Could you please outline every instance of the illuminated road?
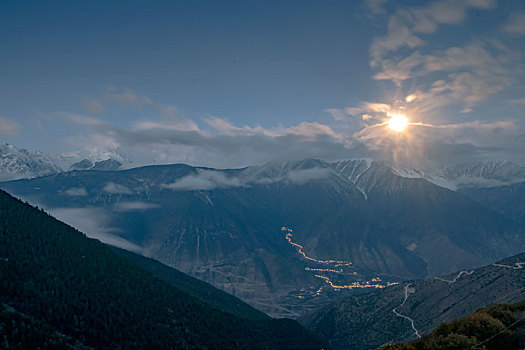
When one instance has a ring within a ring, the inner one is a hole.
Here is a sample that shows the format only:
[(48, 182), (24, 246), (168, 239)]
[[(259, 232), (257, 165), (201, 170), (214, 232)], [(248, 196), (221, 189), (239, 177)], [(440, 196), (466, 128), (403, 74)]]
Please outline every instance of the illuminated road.
[[(334, 260), (330, 259), (324, 260), (309, 256), (304, 250), (303, 246), (293, 241), (293, 230), (282, 226), (281, 231), (285, 233), (285, 237), (289, 244), (296, 248), (298, 252), (305, 259), (312, 263), (323, 265), (327, 267), (305, 267), (305, 271), (310, 271), (314, 273), (314, 277), (318, 278), (324, 281), (328, 287), (330, 287), (334, 290), (352, 289), (377, 288), (384, 288), (388, 286), (397, 284), (399, 283), (384, 282), (379, 277), (375, 277), (370, 280), (362, 281), (355, 281), (359, 274), (355, 271), (351, 271), (352, 266), (352, 262), (340, 260)], [(331, 274), (337, 277), (336, 280), (352, 278), (353, 282), (349, 283), (334, 282), (334, 280), (325, 274)], [(324, 285), (315, 292), (315, 296), (319, 296), (324, 289)]]
[(326, 264), (333, 264), (337, 266), (348, 266), (352, 264), (351, 262), (342, 261), (336, 260), (321, 260), (307, 256), (305, 252), (303, 250), (303, 246), (292, 241), (292, 229), (287, 228), (282, 226), (281, 231), (287, 232), (285, 236), (289, 243), (294, 246), (298, 248), (298, 251), (305, 259), (313, 261), (317, 263)]

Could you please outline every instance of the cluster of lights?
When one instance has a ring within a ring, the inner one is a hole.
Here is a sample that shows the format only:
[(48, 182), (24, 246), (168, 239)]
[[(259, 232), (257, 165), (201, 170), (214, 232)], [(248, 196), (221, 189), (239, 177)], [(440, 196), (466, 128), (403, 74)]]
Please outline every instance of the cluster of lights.
[[(335, 290), (361, 288), (383, 288), (399, 283), (384, 283), (379, 277), (375, 277), (368, 281), (361, 282), (357, 281), (347, 285), (338, 285), (332, 282), (329, 277), (318, 274), (313, 275), (323, 280), (331, 287)], [(297, 243), (292, 240), (293, 230), (283, 226), (280, 230), (285, 233), (285, 237), (289, 244), (297, 248), (298, 252), (307, 260), (320, 264), (331, 265), (330, 267), (339, 267), (352, 265), (351, 262), (336, 260), (322, 260), (311, 257), (306, 254), (303, 249), (303, 246)], [(340, 274), (344, 272), (342, 268), (337, 270), (333, 268), (317, 268), (305, 267), (305, 271), (323, 272), (327, 272)], [(315, 293), (316, 297), (320, 295), (324, 287), (322, 285)], [(357, 275), (357, 272), (353, 271), (353, 275)]]

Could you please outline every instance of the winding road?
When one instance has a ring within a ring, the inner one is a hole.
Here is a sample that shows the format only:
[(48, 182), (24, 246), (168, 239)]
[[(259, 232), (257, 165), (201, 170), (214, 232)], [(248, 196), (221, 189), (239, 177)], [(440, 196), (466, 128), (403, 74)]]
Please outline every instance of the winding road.
[(469, 271), (463, 270), (465, 271), (460, 271), (456, 277), (454, 279), (450, 280), (444, 279), (439, 277), (435, 277), (435, 279), (442, 281), (447, 282), (451, 284), (456, 282), (463, 274), (470, 275), (475, 271), (473, 270)]
[(406, 302), (408, 298), (409, 292), (409, 288), (411, 284), (412, 283), (409, 283), (405, 286), (404, 291), (404, 299), (402, 303), (398, 306), (396, 308), (392, 309), (392, 312), (397, 316), (406, 319), (411, 322), (411, 326), (414, 331), (414, 333), (418, 338), (422, 338), (415, 326), (415, 323), (413, 319), (409, 317), (398, 312), (397, 310), (403, 306)]
[(501, 267), (505, 268), (514, 269), (521, 269), (525, 267), (525, 262), (516, 262), (514, 265), (514, 266), (505, 265), (501, 264), (493, 264), (493, 266)]

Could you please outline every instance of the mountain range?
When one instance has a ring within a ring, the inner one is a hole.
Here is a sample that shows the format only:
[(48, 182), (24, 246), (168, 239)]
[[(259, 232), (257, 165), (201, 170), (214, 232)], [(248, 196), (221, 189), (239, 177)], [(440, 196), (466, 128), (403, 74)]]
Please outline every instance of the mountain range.
[[(437, 185), (435, 174), (430, 182), (428, 173), (395, 167), (368, 159), (348, 160), (331, 163), (320, 160), (308, 159), (303, 161), (270, 163), (241, 169), (215, 169), (182, 165), (151, 166), (117, 171), (77, 170), (36, 178), (1, 183), (0, 187), (25, 200), (43, 207), (57, 217), (101, 240), (151, 257), (240, 297), (251, 305), (274, 316), (296, 317), (342, 296), (378, 289), (408, 279), (429, 277), (480, 266), (523, 250), (523, 229), (518, 218), (465, 191), (480, 193), (497, 187), (464, 186), (456, 191)], [(510, 164), (501, 162), (501, 170), (512, 187), (521, 183), (508, 179), (521, 173), (506, 171)], [(496, 177), (497, 172), (467, 172), (476, 176)], [(440, 179), (452, 179), (464, 169), (452, 174), (441, 172)]]
[(41, 151), (30, 151), (7, 143), (5, 144), (0, 144), (0, 181), (5, 181), (43, 176), (60, 173), (65, 171), (74, 170), (118, 170), (124, 165), (129, 165), (130, 161), (124, 156), (117, 152), (105, 152), (99, 155), (90, 155), (77, 153), (51, 154), (47, 154)]

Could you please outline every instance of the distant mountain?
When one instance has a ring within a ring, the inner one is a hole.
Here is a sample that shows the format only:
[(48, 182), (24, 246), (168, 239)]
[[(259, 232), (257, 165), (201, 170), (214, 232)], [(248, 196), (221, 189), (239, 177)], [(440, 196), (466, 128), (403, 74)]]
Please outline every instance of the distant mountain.
[(115, 171), (120, 169), (122, 165), (121, 163), (113, 159), (109, 159), (93, 163), (93, 162), (87, 159), (84, 159), (80, 161), (73, 164), (69, 167), (69, 170), (98, 170), (111, 171)]
[(119, 171), (74, 171), (41, 178), (1, 183), (0, 187), (26, 200), (44, 207), (67, 222), (106, 242), (140, 252), (242, 298), (251, 305), (272, 315), (293, 317), (343, 295), (384, 287), (391, 282), (437, 275), (482, 265), (523, 250), (523, 228), (517, 223), (458, 193), (435, 185), (422, 178), (401, 176), (399, 170), (371, 160), (360, 160), (331, 163), (313, 159), (275, 163), (240, 169), (221, 170), (183, 165), (152, 166)]
[(511, 185), (483, 188), (466, 188), (459, 190), (460, 193), (478, 202), (507, 217), (517, 221), (524, 225), (525, 223), (525, 183), (516, 183)]
[(2, 144), (0, 147), (0, 181), (4, 181), (25, 178), (30, 178), (54, 174), (64, 171), (60, 168), (50, 156), (38, 151), (34, 152), (30, 152), (25, 149), (8, 144)]
[(442, 168), (432, 171), (425, 175), (427, 179), (441, 186), (455, 190), (459, 190), (469, 188), (488, 188), (508, 185), (525, 182), (525, 168), (515, 163), (507, 161), (484, 161), (486, 162), (465, 163), (459, 164), (449, 167)]
[(89, 160), (87, 159), (83, 159), (83, 160), (73, 163), (69, 168), (69, 170), (87, 170), (93, 167), (93, 163)]
[(430, 332), (443, 322), (449, 322), (454, 319), (468, 315), (477, 309), (496, 303), (507, 303), (525, 300), (525, 253), (524, 253), (481, 268), (461, 271), (446, 276), (420, 281), (413, 281), (386, 288), (373, 293), (343, 298), (311, 314), (305, 316), (302, 321), (308, 328), (329, 340), (334, 349), (374, 349), (386, 343), (409, 341)]
[[(0, 329), (3, 347), (42, 348), (47, 345), (51, 348), (103, 349), (118, 348), (193, 349), (197, 348), (218, 349), (271, 349), (320, 349), (323, 344), (293, 320), (272, 320), (234, 298), (159, 264), (126, 252), (115, 253), (113, 249), (95, 240), (86, 238), (83, 234), (51, 217), (42, 211), (21, 202), (0, 190), (0, 243)], [(231, 307), (233, 313), (244, 315), (240, 317), (224, 311)]]
[(0, 181), (7, 181), (11, 180), (32, 178), (50, 175), (71, 170), (101, 170), (112, 171), (121, 169), (124, 164), (129, 165), (131, 161), (117, 152), (108, 152), (87, 158), (82, 158), (82, 155), (74, 153), (68, 154), (53, 155), (38, 151), (31, 152), (25, 149), (8, 144), (2, 144), (0, 147)]
[(510, 350), (515, 350), (522, 349), (525, 342), (525, 323), (523, 316), (525, 309), (525, 301), (509, 305), (505, 304), (498, 304), (482, 309), (476, 310), (476, 312), (457, 320), (439, 325), (433, 332), (419, 339), (406, 344), (394, 343), (380, 348), (383, 350), (424, 350), (428, 349), (439, 350), (462, 349), (476, 349), (499, 350), (503, 349)]

